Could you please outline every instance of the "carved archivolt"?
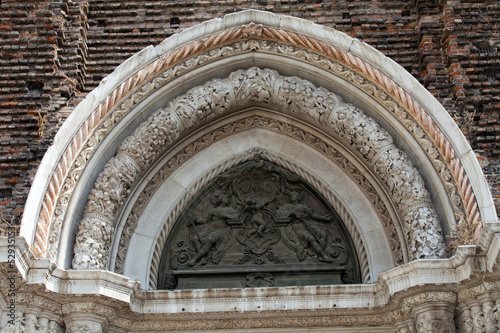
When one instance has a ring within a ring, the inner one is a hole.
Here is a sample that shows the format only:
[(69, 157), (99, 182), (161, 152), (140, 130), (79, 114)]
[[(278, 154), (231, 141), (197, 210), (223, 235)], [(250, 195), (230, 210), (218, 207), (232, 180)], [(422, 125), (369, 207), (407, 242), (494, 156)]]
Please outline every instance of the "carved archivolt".
[[(122, 273), (130, 239), (136, 228), (139, 218), (150, 199), (161, 184), (173, 171), (192, 156), (217, 141), (249, 128), (260, 127), (281, 133), (292, 137), (305, 143), (324, 154), (333, 161), (355, 180), (371, 201), (384, 225), (385, 230), (391, 244), (394, 260), (399, 264), (403, 264), (403, 255), (401, 245), (406, 243), (404, 239), (399, 239), (397, 231), (383, 200), (363, 173), (351, 162), (331, 145), (314, 135), (298, 127), (270, 118), (255, 115), (222, 126), (199, 138), (185, 147), (171, 158), (151, 179), (134, 203), (130, 213), (127, 217), (120, 236), (114, 238), (119, 240), (118, 250), (116, 255), (115, 272)], [(331, 192), (321, 183), (295, 165), (284, 161), (261, 150), (260, 154), (280, 165), (284, 166), (300, 175), (322, 194), (340, 215), (354, 240), (361, 266), (362, 274), (364, 281), (369, 281), (370, 277), (367, 255), (360, 249), (364, 249), (359, 233), (356, 229), (354, 221), (343, 206)], [(158, 261), (168, 230), (167, 228), (160, 238), (153, 257), (152, 272), (156, 272)], [(178, 217), (169, 215), (167, 226)], [(174, 208), (173, 212), (182, 212), (184, 206)], [(206, 177), (216, 176), (215, 172), (207, 172)], [(156, 280), (156, 273), (152, 273), (150, 282)], [(187, 198), (181, 201), (185, 203), (191, 199)], [(192, 189), (189, 193), (196, 193)], [(238, 162), (241, 158), (235, 158)]]
[(184, 95), (174, 99), (166, 108), (157, 111), (137, 128), (120, 146), (117, 155), (109, 161), (98, 178), (90, 195), (75, 243), (73, 267), (79, 269), (89, 268), (106, 270), (110, 247), (114, 231), (116, 215), (128, 196), (130, 189), (138, 174), (143, 170), (185, 131), (218, 115), (224, 114), (234, 105), (248, 105), (255, 104), (274, 105), (289, 113), (301, 114), (311, 121), (330, 127), (334, 134), (355, 150), (381, 179), (405, 220), (404, 230), (409, 248), (410, 259), (443, 256), (443, 242), (440, 226), (421, 177), (406, 155), (395, 146), (390, 135), (371, 118), (355, 107), (341, 101), (340, 97), (305, 80), (295, 77), (280, 76), (276, 71), (254, 67), (245, 71), (241, 70), (233, 73), (226, 79), (216, 79), (191, 89)]
[(355, 71), (346, 66), (327, 58), (300, 48), (262, 40), (251, 40), (232, 43), (213, 52), (204, 53), (168, 69), (144, 85), (118, 105), (106, 120), (102, 122), (86, 144), (77, 159), (63, 185), (63, 193), (60, 194), (51, 223), (51, 231), (48, 236), (49, 248), (48, 246), (49, 257), (56, 258), (59, 244), (59, 239), (67, 205), (84, 166), (91, 157), (93, 152), (112, 127), (135, 105), (154, 91), (174, 78), (208, 62), (230, 55), (234, 55), (252, 51), (261, 51), (275, 53), (302, 61), (306, 61), (327, 70), (344, 79), (372, 96), (388, 110), (392, 112), (419, 142), (434, 165), (445, 185), (449, 196), (453, 203), (457, 215), (461, 215), (462, 210), (461, 199), (455, 182), (447, 164), (432, 141), (411, 115), (392, 97), (380, 88)]
[[(358, 168), (332, 146), (318, 137), (295, 126), (262, 116), (251, 116), (220, 127), (203, 136), (191, 143), (176, 154), (153, 176), (132, 207), (131, 212), (127, 217), (121, 234), (119, 238), (119, 246), (116, 256), (115, 271), (123, 274), (123, 267), (130, 240), (135, 230), (139, 218), (150, 199), (161, 184), (175, 169), (196, 153), (221, 139), (250, 128), (261, 127), (290, 136), (305, 143), (324, 154), (333, 161), (355, 180), (371, 201), (379, 215), (391, 244), (394, 258), (398, 264), (403, 264), (403, 256), (401, 244), (405, 244), (405, 240), (399, 239), (395, 226), (383, 201), (370, 182)], [(355, 226), (353, 219), (347, 214), (341, 214), (346, 210), (329, 191), (325, 189), (323, 184), (304, 172), (297, 166), (281, 160), (261, 151), (261, 155), (292, 170), (306, 179), (333, 205), (342, 218), (355, 242), (357, 250), (363, 248), (357, 231), (349, 229)], [(368, 265), (366, 253), (358, 252), (364, 277), (369, 279)], [(160, 252), (165, 239), (157, 241), (160, 247), (155, 254)], [(174, 208), (174, 212), (181, 212), (184, 206)], [(207, 177), (213, 176), (216, 172), (207, 172)], [(175, 217), (170, 216), (169, 221), (175, 221)]]
[[(33, 250), (38, 255), (45, 255), (48, 241), (51, 247), (49, 256), (55, 258), (59, 241), (59, 233), (69, 197), (83, 167), (94, 149), (108, 130), (129, 110), (139, 101), (150, 93), (150, 89), (158, 88), (158, 81), (168, 80), (194, 67), (199, 66), (218, 57), (233, 54), (249, 52), (243, 48), (236, 48), (245, 45), (258, 49), (260, 45), (278, 44), (282, 53), (299, 50), (305, 55), (301, 61), (311, 62), (335, 73), (335, 66), (344, 73), (343, 77), (353, 84), (359, 78), (362, 90), (372, 90), (373, 96), (384, 104), (395, 104), (397, 108), (390, 107), (387, 109), (406, 118), (402, 122), (406, 127), (415, 120), (420, 124), (414, 127), (418, 132), (411, 131), (420, 140), (444, 181), (454, 204), (460, 205), (460, 198), (467, 203), (465, 211), (471, 221), (478, 221), (479, 212), (471, 186), (461, 162), (442, 132), (431, 119), (406, 92), (388, 77), (362, 60), (335, 47), (320, 41), (291, 32), (287, 32), (268, 27), (250, 25), (228, 30), (186, 45), (169, 53), (150, 64), (125, 81), (102, 102), (77, 133), (62, 156), (53, 175), (41, 209)], [(259, 40), (241, 41), (251, 37), (259, 38)], [(137, 88), (132, 98), (124, 99)], [(160, 73), (155, 82), (149, 80)], [(459, 180), (457, 192), (454, 179)], [(210, 49), (214, 50), (197, 56), (202, 52)], [(193, 57), (182, 64), (180, 63), (189, 57)], [(235, 48), (228, 45), (234, 42)], [(278, 43), (270, 43), (273, 39)], [(49, 226), (53, 230), (49, 233)]]

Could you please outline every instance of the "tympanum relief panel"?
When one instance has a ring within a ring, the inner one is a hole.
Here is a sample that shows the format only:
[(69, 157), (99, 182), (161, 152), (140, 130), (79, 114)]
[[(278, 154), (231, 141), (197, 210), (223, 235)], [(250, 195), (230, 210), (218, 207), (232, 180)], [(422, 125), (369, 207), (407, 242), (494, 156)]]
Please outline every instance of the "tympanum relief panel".
[(449, 169), (439, 152), (425, 133), (398, 103), (378, 87), (358, 73), (343, 65), (312, 52), (293, 46), (262, 40), (249, 40), (234, 43), (227, 45), (209, 53), (203, 53), (180, 63), (157, 76), (132, 94), (119, 105), (109, 118), (102, 122), (82, 151), (64, 184), (64, 190), (58, 200), (51, 226), (52, 230), (49, 234), (49, 256), (55, 258), (57, 251), (62, 223), (72, 190), (82, 172), (82, 167), (91, 156), (94, 149), (102, 140), (108, 131), (134, 106), (156, 89), (172, 79), (189, 71), (196, 67), (226, 56), (240, 54), (251, 51), (282, 54), (300, 61), (308, 62), (335, 74), (370, 94), (390, 111), (394, 113), (397, 117), (422, 144), (444, 182), (457, 212), (461, 210), (461, 201)]
[(199, 192), (179, 218), (164, 247), (159, 278), (159, 287), (167, 289), (238, 287), (258, 287), (319, 284), (335, 284), (360, 282), (359, 265), (352, 242), (339, 217), (320, 195), (297, 175), (262, 158), (255, 153), (254, 158), (223, 173)]

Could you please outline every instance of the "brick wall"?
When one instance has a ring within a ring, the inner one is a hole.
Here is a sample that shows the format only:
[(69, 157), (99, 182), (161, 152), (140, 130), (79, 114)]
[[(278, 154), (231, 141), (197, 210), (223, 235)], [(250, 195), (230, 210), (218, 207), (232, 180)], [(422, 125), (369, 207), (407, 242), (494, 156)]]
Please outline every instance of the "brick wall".
[(2, 1), (0, 7), (0, 209), (3, 218), (19, 223), (34, 173), (56, 130), (61, 121), (61, 110), (71, 106), (70, 96), (84, 87), (81, 81), (84, 75), (79, 67), (83, 59), (74, 58), (73, 54), (81, 53), (83, 48), (79, 42), (81, 38), (77, 36), (84, 21), (84, 16), (75, 18), (74, 9), (75, 4), (68, 1)]
[(461, 1), (457, 0), (421, 0), (409, 1), (377, 0), (342, 0), (334, 1), (308, 0), (266, 1), (262, 0), (180, 1), (54, 0), (50, 1), (7, 0), (0, 3), (0, 212), (19, 223), (34, 172), (58, 127), (75, 105), (108, 74), (129, 57), (149, 45), (156, 45), (169, 36), (203, 21), (237, 11), (251, 8), (295, 16), (335, 28), (370, 44), (399, 63), (431, 91), (461, 125), (479, 156), (499, 208), (500, 200), (500, 166), (499, 159), (500, 125), (499, 121), (500, 99), (500, 59), (497, 48), (500, 41), (500, 3), (490, 0)]

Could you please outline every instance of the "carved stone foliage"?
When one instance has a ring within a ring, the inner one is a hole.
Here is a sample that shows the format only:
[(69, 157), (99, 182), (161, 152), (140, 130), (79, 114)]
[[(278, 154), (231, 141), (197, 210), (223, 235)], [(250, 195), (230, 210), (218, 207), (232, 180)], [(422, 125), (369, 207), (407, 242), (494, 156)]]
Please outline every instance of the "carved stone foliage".
[(15, 333), (20, 332), (31, 333), (46, 332), (37, 322), (37, 317), (34, 315), (30, 315), (26, 316), (21, 317), (23, 318), (18, 318), (14, 320), (14, 325), (9, 324), (1, 331), (7, 333)]
[(491, 282), (484, 282), (480, 285), (473, 288), (460, 291), (458, 299), (459, 300), (458, 311), (459, 315), (457, 319), (458, 332), (463, 333), (471, 333), (482, 332), (491, 333), (500, 331), (500, 281), (493, 281)]
[(360, 282), (359, 266), (352, 243), (337, 214), (299, 177), (287, 170), (265, 160), (257, 153), (253, 159), (223, 173), (215, 180), (202, 189), (178, 220), (164, 247), (158, 285), (166, 289), (221, 287), (248, 287), (347, 283)]
[(19, 317), (12, 321), (14, 323), (8, 322), (7, 325), (0, 331), (3, 333), (21, 333), (19, 332), (28, 333), (58, 333), (63, 332), (63, 330), (56, 321), (50, 320), (41, 316), (40, 317), (34, 314), (30, 313), (19, 316)]
[[(66, 208), (73, 189), (85, 164), (108, 131), (134, 106), (162, 85), (196, 67), (229, 55), (241, 54), (247, 52), (261, 52), (282, 54), (287, 57), (307, 62), (331, 72), (371, 95), (389, 111), (393, 113), (419, 142), (429, 156), (445, 185), (458, 215), (463, 215), (462, 200), (450, 168), (451, 165), (456, 179), (468, 179), (452, 149), (443, 135), (422, 109), (389, 78), (359, 59), (338, 49), (307, 37), (262, 26), (250, 31), (261, 31), (257, 34), (249, 34), (250, 25), (239, 27), (231, 32), (226, 31), (207, 40), (194, 42), (166, 55), (138, 72), (113, 93), (97, 110), (98, 117), (90, 117), (92, 123), (82, 127), (81, 135), (77, 135), (69, 147), (78, 147), (79, 155), (73, 160), (74, 152), (67, 153), (59, 166), (64, 172), (54, 174), (51, 184), (59, 191), (58, 186), (64, 183), (60, 190), (52, 216), (45, 216), (45, 209), (41, 212), (38, 230), (43, 230), (43, 234), (48, 236), (48, 241), (43, 237), (35, 239), (37, 252), (45, 253), (45, 240), (48, 242), (49, 257), (55, 258), (59, 241), (60, 232)], [(467, 213), (472, 209), (470, 216), (478, 217), (478, 211), (473, 199), (474, 193), (467, 189), (468, 181), (461, 181), (459, 185), (465, 201), (468, 205)], [(86, 136), (88, 130), (96, 129), (80, 151), (81, 138)], [(269, 38), (274, 41), (262, 39), (230, 42), (240, 38), (250, 37)], [(54, 198), (49, 194), (45, 199), (50, 212)], [(167, 63), (172, 63), (173, 58), (176, 66), (164, 68)], [(209, 51), (200, 53), (200, 48), (214, 48)], [(107, 116), (109, 111), (109, 117), (101, 121), (102, 117)], [(50, 227), (50, 232), (43, 228)], [(120, 98), (130, 93), (126, 98)], [(115, 107), (117, 101), (121, 102)], [(74, 160), (73, 164), (67, 163)], [(130, 92), (137, 87), (136, 91)]]
[(78, 180), (83, 167), (106, 134), (130, 109), (159, 87), (169, 82), (173, 79), (201, 65), (228, 55), (233, 55), (253, 51), (281, 54), (302, 61), (306, 61), (331, 72), (371, 95), (388, 110), (392, 112), (419, 142), (433, 163), (445, 185), (450, 198), (455, 206), (456, 215), (463, 215), (463, 208), (456, 184), (446, 162), (441, 155), (438, 148), (433, 144), (431, 139), (408, 112), (391, 96), (360, 74), (348, 67), (332, 60), (318, 55), (305, 49), (294, 46), (286, 46), (280, 43), (261, 40), (248, 40), (232, 43), (207, 53), (203, 53), (166, 70), (151, 80), (120, 103), (107, 119), (100, 124), (98, 129), (93, 133), (73, 165), (65, 182), (57, 203), (51, 223), (51, 232), (49, 233), (48, 246), (49, 257), (55, 258), (62, 224), (66, 208), (73, 189)]
[(463, 333), (492, 333), (500, 331), (500, 299), (497, 298), (495, 301), (491, 300), (481, 302), (473, 300), (469, 301), (468, 304), (462, 304), (458, 307), (463, 309), (457, 321), (458, 327), (458, 332)]
[(425, 313), (417, 315), (417, 320), (416, 327), (418, 333), (455, 333), (455, 324), (453, 318), (452, 313), (434, 313), (430, 311)]
[(71, 327), (66, 330), (67, 333), (96, 333), (103, 332), (100, 330), (95, 330), (88, 326), (89, 325), (83, 325), (79, 324)]
[[(393, 144), (390, 135), (360, 110), (349, 104), (342, 102), (338, 96), (305, 80), (295, 77), (282, 77), (276, 71), (254, 67), (247, 70), (240, 70), (233, 73), (226, 79), (216, 79), (189, 90), (186, 94), (171, 101), (167, 107), (156, 112), (144, 122), (122, 143), (116, 156), (108, 162), (95, 184), (86, 206), (84, 218), (80, 225), (74, 250), (73, 267), (77, 269), (94, 269), (107, 268), (111, 238), (114, 232), (116, 215), (126, 199), (133, 183), (139, 173), (147, 167), (161, 152), (178, 138), (180, 133), (229, 110), (231, 105), (260, 104), (278, 105), (284, 112), (300, 114), (314, 122), (331, 127), (334, 133), (353, 148), (368, 163), (374, 165), (374, 170), (385, 184), (391, 196), (406, 222), (405, 230), (410, 248), (410, 259), (440, 256), (444, 254), (441, 229), (422, 179), (406, 155)], [(99, 230), (91, 230), (89, 226), (95, 224)]]

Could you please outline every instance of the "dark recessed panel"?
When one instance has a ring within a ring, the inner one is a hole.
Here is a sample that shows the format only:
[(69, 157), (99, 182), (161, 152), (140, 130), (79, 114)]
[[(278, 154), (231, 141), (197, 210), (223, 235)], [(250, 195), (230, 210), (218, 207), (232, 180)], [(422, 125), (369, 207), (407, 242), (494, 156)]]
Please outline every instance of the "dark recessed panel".
[(360, 283), (359, 265), (351, 240), (342, 222), (326, 201), (303, 180), (293, 173), (255, 155), (253, 160), (244, 163), (225, 172), (201, 190), (190, 203), (175, 224), (163, 250), (158, 280), (160, 289), (237, 288), (256, 287), (320, 285), (350, 283)]

